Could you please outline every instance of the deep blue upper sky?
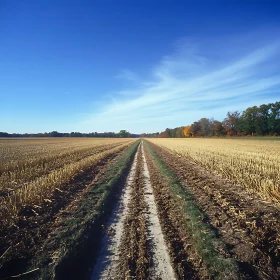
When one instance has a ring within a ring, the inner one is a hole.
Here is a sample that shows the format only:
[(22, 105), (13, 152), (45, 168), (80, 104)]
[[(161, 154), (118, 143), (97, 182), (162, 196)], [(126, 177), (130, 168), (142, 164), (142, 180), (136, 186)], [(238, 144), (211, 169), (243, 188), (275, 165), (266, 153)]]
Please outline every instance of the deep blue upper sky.
[(280, 1), (237, 1), (194, 1), (162, 1), (155, 0), (143, 1), (131, 1), (102, 0), (98, 1), (68, 0), (0, 0), (0, 131), (14, 132), (77, 131), (85, 132), (96, 131), (118, 131), (123, 128), (133, 132), (145, 132), (160, 131), (166, 128), (190, 124), (202, 117), (223, 119), (228, 111), (245, 109), (246, 107), (280, 100)]

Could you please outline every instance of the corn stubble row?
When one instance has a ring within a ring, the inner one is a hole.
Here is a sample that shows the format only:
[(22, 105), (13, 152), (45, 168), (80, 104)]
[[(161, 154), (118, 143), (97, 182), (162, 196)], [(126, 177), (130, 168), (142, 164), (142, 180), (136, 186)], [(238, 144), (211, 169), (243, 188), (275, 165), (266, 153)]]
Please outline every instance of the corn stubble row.
[(125, 147), (130, 145), (133, 141), (126, 139), (77, 139), (69, 141), (57, 139), (48, 141), (44, 140), (18, 140), (14, 145), (6, 141), (0, 140), (0, 155), (1, 159), (0, 166), (0, 226), (8, 226), (12, 224), (14, 219), (16, 219), (19, 212), (24, 205), (36, 205), (50, 198), (54, 190), (59, 189), (61, 185), (66, 183), (74, 177), (78, 175), (88, 168), (94, 165)]
[(212, 170), (226, 178), (230, 179), (243, 186), (250, 191), (259, 193), (265, 199), (280, 203), (280, 143), (277, 141), (268, 141), (225, 139), (204, 139), (198, 138), (196, 139), (148, 139), (153, 143), (167, 149), (173, 153), (183, 158), (190, 159), (210, 170)]
[(0, 185), (1, 187), (0, 192), (4, 193), (8, 193), (37, 178), (41, 176), (45, 175), (74, 161), (78, 161), (88, 157), (94, 155), (111, 148), (121, 145), (121, 143), (103, 144), (101, 145), (97, 143), (97, 145), (93, 147), (92, 146), (81, 148), (69, 148), (66, 150), (58, 150), (50, 153), (46, 155), (29, 155), (23, 158), (25, 160), (11, 161), (6, 163), (0, 166)]

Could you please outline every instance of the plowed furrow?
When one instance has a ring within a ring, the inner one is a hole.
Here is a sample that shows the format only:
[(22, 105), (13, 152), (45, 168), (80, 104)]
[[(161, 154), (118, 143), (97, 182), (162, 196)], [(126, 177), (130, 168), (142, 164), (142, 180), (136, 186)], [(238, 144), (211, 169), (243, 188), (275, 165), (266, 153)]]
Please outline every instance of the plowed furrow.
[(197, 203), (208, 217), (208, 222), (218, 234), (223, 242), (227, 245), (227, 249), (234, 258), (238, 260), (241, 269), (248, 279), (279, 279), (280, 275), (280, 226), (279, 222), (280, 218), (280, 213), (277, 207), (260, 199), (256, 195), (247, 193), (239, 187), (224, 180), (199, 166), (187, 158), (183, 159), (152, 144), (150, 144), (171, 170), (176, 173), (178, 177), (188, 190), (192, 192)]

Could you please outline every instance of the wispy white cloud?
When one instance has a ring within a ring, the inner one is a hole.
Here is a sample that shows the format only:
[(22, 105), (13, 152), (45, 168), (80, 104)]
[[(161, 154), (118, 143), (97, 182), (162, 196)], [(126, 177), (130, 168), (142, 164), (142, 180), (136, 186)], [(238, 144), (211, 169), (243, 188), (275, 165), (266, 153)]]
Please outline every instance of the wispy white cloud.
[(120, 79), (131, 81), (139, 81), (139, 76), (131, 70), (129, 69), (122, 69), (115, 77), (115, 78)]
[[(117, 131), (121, 129), (127, 129), (133, 132), (143, 132), (160, 131), (166, 128), (189, 124), (202, 117), (214, 117), (221, 120), (229, 110), (242, 110), (249, 106), (276, 101), (275, 88), (280, 87), (280, 72), (275, 71), (280, 57), (280, 42), (267, 43), (261, 47), (249, 50), (239, 49), (237, 43), (235, 54), (229, 57), (227, 52), (222, 45), (208, 46), (204, 49), (193, 46), (188, 42), (188, 44), (181, 44), (172, 55), (165, 56), (152, 70), (151, 78), (142, 82), (134, 72), (127, 69), (122, 70), (116, 77), (136, 82), (131, 90), (125, 90), (116, 93), (115, 97), (100, 108), (98, 113), (89, 114), (82, 125), (85, 130), (108, 131)], [(212, 58), (210, 48), (215, 49), (216, 56)], [(218, 57), (216, 48), (221, 49)], [(278, 97), (280, 99), (280, 89)]]

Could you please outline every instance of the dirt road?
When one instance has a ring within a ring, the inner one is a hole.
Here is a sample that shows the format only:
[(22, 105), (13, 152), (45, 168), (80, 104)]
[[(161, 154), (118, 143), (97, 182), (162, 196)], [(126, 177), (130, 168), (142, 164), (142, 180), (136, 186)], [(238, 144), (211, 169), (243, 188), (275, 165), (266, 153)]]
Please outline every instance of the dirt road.
[(149, 173), (143, 148), (142, 141), (139, 146), (129, 173), (125, 186), (119, 199), (106, 226), (105, 234), (102, 241), (102, 246), (91, 276), (91, 280), (100, 279), (129, 279), (129, 277), (140, 279), (175, 279), (175, 275), (171, 263), (168, 251), (161, 228)]

